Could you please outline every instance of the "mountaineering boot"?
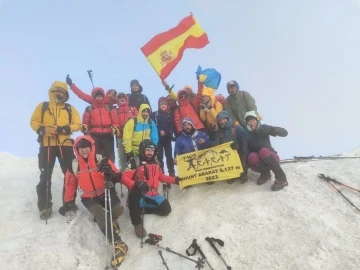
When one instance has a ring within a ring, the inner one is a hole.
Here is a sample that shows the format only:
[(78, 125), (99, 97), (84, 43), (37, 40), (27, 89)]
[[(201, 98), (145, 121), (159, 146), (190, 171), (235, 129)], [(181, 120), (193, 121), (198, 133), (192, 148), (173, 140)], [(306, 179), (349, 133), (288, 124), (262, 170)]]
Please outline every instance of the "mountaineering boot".
[(134, 228), (134, 229), (136, 236), (140, 238), (148, 236), (147, 235), (147, 231), (146, 233), (145, 227), (143, 230), (143, 225), (141, 222), (139, 225), (135, 225)]
[(113, 227), (114, 229), (114, 233), (119, 234), (120, 234), (120, 227), (117, 219), (113, 219), (112, 222)]
[(248, 171), (244, 172), (241, 174), (239, 179), (241, 183), (242, 184), (246, 183), (248, 181), (248, 177), (247, 172)]
[(273, 191), (277, 191), (283, 189), (283, 187), (287, 186), (288, 184), (285, 173), (284, 172), (275, 158), (272, 155), (270, 156), (264, 160), (267, 166), (272, 170), (275, 175), (275, 181), (271, 188)]
[(282, 189), (286, 186), (288, 186), (288, 182), (285, 178), (285, 180), (280, 180), (276, 179), (274, 183), (271, 187), (272, 190), (274, 191), (278, 191)]
[(114, 241), (115, 257), (113, 256), (111, 261), (111, 265), (117, 267), (122, 263), (126, 255), (128, 250), (128, 246), (122, 241), (120, 237), (118, 237), (120, 238)]
[(257, 184), (260, 185), (264, 184), (266, 182), (271, 179), (271, 173), (270, 169), (264, 169), (264, 170), (260, 172), (260, 175), (258, 179), (257, 180)]
[(52, 204), (53, 206), (52, 202), (50, 202), (47, 209), (44, 209), (40, 211), (40, 218), (43, 220), (47, 219), (45, 218), (50, 218), (52, 213)]
[(226, 180), (228, 184), (232, 184), (237, 180), (239, 180), (239, 178), (232, 178), (234, 179)]

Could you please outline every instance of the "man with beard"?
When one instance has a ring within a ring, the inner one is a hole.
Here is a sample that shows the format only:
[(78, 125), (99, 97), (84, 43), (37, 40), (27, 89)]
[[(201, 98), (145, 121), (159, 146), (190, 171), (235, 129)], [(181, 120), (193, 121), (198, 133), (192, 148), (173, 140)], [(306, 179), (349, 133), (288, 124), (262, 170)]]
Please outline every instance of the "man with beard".
[(155, 159), (157, 150), (156, 144), (149, 139), (145, 139), (140, 143), (138, 151), (139, 153), (139, 157), (132, 157), (128, 165), (128, 169), (123, 173), (121, 182), (129, 189), (128, 203), (131, 221), (134, 226), (135, 234), (140, 238), (141, 238), (147, 235), (146, 231), (143, 226), (143, 218), (141, 218), (141, 207), (145, 210), (143, 214), (155, 214), (161, 216), (167, 216), (171, 211), (171, 207), (169, 201), (163, 196), (159, 194), (158, 189), (160, 182), (163, 182), (169, 184), (179, 184), (179, 178), (165, 175)]
[(232, 149), (237, 150), (242, 164), (243, 170), (242, 174), (237, 178), (231, 179), (227, 181), (230, 185), (239, 179), (244, 184), (247, 180), (247, 173), (248, 169), (247, 162), (247, 157), (249, 153), (247, 139), (248, 135), (246, 131), (242, 127), (238, 125), (233, 125), (233, 122), (228, 112), (226, 111), (222, 111), (218, 113), (217, 118), (218, 131), (217, 131), (215, 136), (216, 140), (211, 142), (215, 145), (217, 145), (232, 141), (231, 145), (230, 145)]
[(174, 158), (174, 163), (177, 164), (176, 156), (183, 154), (193, 152), (205, 149), (210, 147), (210, 141), (208, 136), (205, 132), (196, 130), (193, 121), (189, 118), (184, 118), (182, 122), (182, 134), (177, 138), (175, 142)]

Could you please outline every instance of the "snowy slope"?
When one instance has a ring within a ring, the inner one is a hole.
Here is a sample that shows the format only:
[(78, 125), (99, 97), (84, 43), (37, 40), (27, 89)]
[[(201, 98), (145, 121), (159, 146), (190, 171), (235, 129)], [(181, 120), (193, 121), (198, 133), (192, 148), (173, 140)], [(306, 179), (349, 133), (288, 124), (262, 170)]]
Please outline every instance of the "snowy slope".
[[(359, 246), (360, 234), (360, 213), (355, 210), (326, 182), (316, 177), (319, 172), (360, 189), (360, 159), (334, 160), (282, 165), (288, 176), (290, 186), (281, 191), (272, 193), (269, 182), (262, 186), (256, 186), (257, 173), (250, 173), (250, 181), (243, 185), (236, 183), (230, 185), (225, 182), (212, 185), (200, 185), (181, 191), (174, 185), (171, 191), (170, 200), (173, 210), (167, 218), (150, 215), (145, 216), (145, 226), (148, 232), (161, 234), (163, 238), (160, 244), (183, 254), (195, 237), (214, 269), (227, 269), (205, 240), (207, 236), (223, 239), (226, 245), (219, 249), (224, 258), (233, 269), (347, 269), (359, 269), (360, 261), (360, 250)], [(35, 189), (39, 175), (36, 158), (21, 159), (8, 153), (0, 153), (0, 249), (0, 269), (24, 269), (29, 270), (52, 269), (97, 269), (104, 269), (105, 261), (111, 257), (105, 258), (105, 239), (82, 204), (78, 200), (79, 210), (71, 222), (57, 213), (61, 201), (62, 173), (57, 166), (54, 171), (53, 180), (54, 213), (47, 225), (39, 217), (36, 204), (36, 193)], [(129, 246), (129, 255), (119, 269), (165, 269), (155, 247), (146, 245), (141, 249), (139, 239), (135, 237), (129, 217), (128, 208), (119, 220), (123, 239)], [(195, 264), (165, 251), (163, 253), (170, 269), (195, 269)], [(360, 208), (360, 194), (343, 188), (342, 191)], [(346, 155), (360, 155), (360, 148)]]

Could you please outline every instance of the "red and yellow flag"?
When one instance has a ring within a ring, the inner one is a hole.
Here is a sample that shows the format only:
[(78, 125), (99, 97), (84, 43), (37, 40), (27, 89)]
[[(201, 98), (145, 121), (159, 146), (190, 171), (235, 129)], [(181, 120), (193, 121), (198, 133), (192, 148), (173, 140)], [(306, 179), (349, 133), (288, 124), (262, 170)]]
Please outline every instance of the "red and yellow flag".
[(165, 32), (159, 34), (154, 37), (146, 44), (141, 49), (142, 51), (160, 78), (164, 80), (176, 66), (182, 58), (184, 50), (190, 48), (194, 48), (199, 49), (205, 47), (209, 42), (207, 35), (195, 18), (194, 18), (192, 14), (183, 19), (177, 26)]

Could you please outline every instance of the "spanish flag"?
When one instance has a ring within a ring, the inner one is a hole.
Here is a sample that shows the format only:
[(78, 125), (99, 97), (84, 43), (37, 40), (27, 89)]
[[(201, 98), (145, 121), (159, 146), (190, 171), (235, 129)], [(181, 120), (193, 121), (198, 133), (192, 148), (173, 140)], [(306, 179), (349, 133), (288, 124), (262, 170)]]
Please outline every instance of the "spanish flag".
[(177, 26), (165, 32), (159, 34), (154, 37), (146, 44), (141, 49), (142, 51), (160, 78), (164, 80), (178, 64), (182, 57), (185, 49), (192, 48), (200, 49), (206, 46), (209, 42), (207, 35), (192, 14), (183, 19)]

